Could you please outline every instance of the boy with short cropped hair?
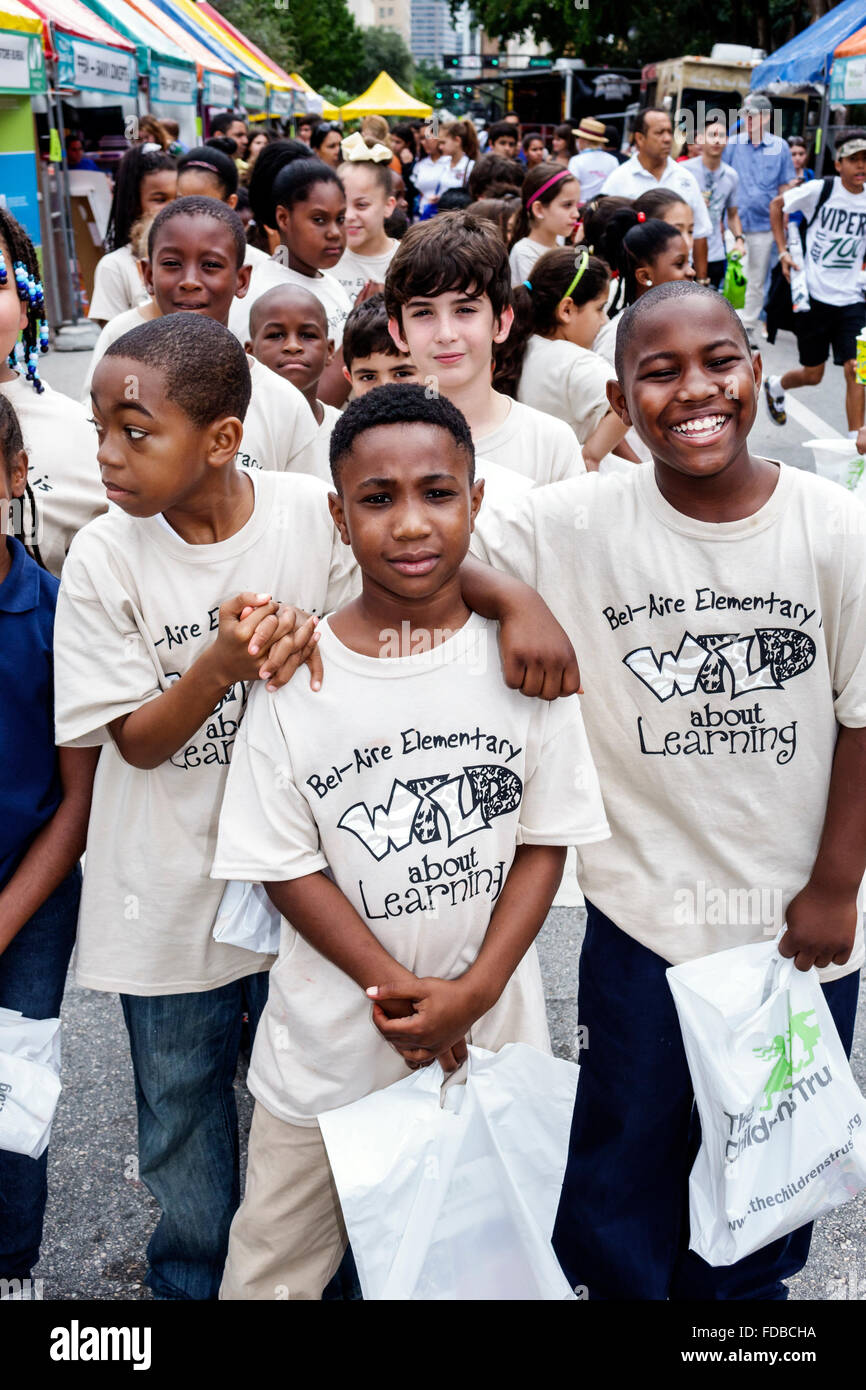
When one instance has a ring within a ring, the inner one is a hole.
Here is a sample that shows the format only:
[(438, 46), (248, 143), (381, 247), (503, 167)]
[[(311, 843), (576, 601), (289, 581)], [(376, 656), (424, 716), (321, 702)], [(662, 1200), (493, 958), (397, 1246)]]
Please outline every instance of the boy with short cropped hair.
[(490, 383), (495, 345), (506, 340), (514, 317), (508, 251), (494, 226), (469, 211), (439, 215), (430, 222), (415, 224), (401, 241), (388, 272), (384, 291), (392, 335), (399, 349), (409, 351), (426, 386), (439, 391), (460, 409), (468, 422), (478, 456), (526, 476), (535, 486), (571, 478), (585, 471), (579, 444), (567, 423), (495, 391)]
[(576, 699), (545, 703), (520, 700), (501, 680), (495, 625), (471, 613), (462, 600), (459, 574), (484, 489), (474, 476), (474, 449), (466, 422), (449, 402), (412, 386), (381, 386), (350, 405), (331, 436), (332, 513), (344, 544), (351, 545), (363, 573), (361, 596), (328, 618), (321, 631), (327, 679), (315, 699), (295, 680), (272, 701), (252, 695), (229, 774), (213, 873), (262, 883), (287, 922), (252, 1060), (249, 1083), (257, 1101), (251, 1132), (246, 1196), (232, 1228), (222, 1299), (272, 1299), (280, 1286), (290, 1299), (318, 1299), (340, 1261), (347, 1237), (316, 1117), (384, 1087), (437, 1058), (449, 1072), (466, 1059), (466, 1041), (494, 1050), (518, 1040), (549, 1049), (543, 992), (533, 944), (559, 884), (567, 845), (603, 838), (609, 833)]
[(246, 344), (246, 352), (301, 392), (312, 412), (317, 428), (314, 450), (308, 450), (305, 456), (308, 471), (330, 485), (329, 447), (330, 435), (341, 414), (337, 407), (317, 400), (317, 388), (322, 375), (334, 356), (333, 339), (329, 337), (326, 311), (320, 300), (309, 291), (293, 284), (283, 284), (265, 292), (251, 307), (249, 322), (251, 341)]
[(240, 469), (235, 464), (251, 389), (246, 354), (229, 330), (202, 314), (165, 315), (112, 343), (95, 372), (92, 399), (103, 481), (112, 508), (75, 537), (64, 570), (55, 626), (56, 717), (59, 746), (101, 746), (88, 837), (76, 960), (77, 978), (87, 988), (119, 993), (130, 1040), (138, 1104), (140, 1173), (163, 1210), (149, 1248), (148, 1282), (157, 1298), (213, 1299), (221, 1277), (229, 1226), (239, 1195), (237, 1120), (233, 1089), (244, 1009), (254, 1032), (264, 1002), (271, 957), (214, 940), (212, 934), (224, 886), (208, 878), (215, 843), (216, 813), (250, 682), (281, 683), (299, 657), (312, 655), (313, 626), (276, 601), (289, 600), (313, 615), (326, 612), (353, 594), (354, 574), (328, 516), (325, 485), (307, 475)]
[(594, 476), (531, 492), (509, 518), (479, 517), (479, 553), (545, 594), (579, 643), (587, 687), (581, 706), (604, 791), (613, 838), (578, 850), (578, 877), (587, 900), (587, 930), (580, 957), (579, 1021), (585, 1036), (567, 1169), (553, 1242), (570, 1282), (606, 1299), (780, 1299), (808, 1256), (808, 1225), (729, 1267), (712, 1268), (688, 1249), (687, 1181), (699, 1141), (689, 1072), (665, 969), (670, 965), (773, 936), (785, 926), (779, 950), (804, 970), (816, 963), (843, 1045), (851, 1049), (863, 944), (856, 899), (866, 864), (866, 513), (846, 490), (817, 476), (752, 455), (748, 443), (760, 390), (761, 364), (728, 302), (710, 289), (678, 281), (650, 290), (623, 314), (617, 339), (617, 380), (607, 384), (611, 405), (651, 450), (653, 462), (621, 474)]
[(344, 329), (343, 348), (344, 375), (351, 385), (351, 399), (356, 399), (375, 387), (388, 384), (407, 384), (419, 381), (418, 372), (407, 352), (399, 348), (389, 332), (388, 317), (383, 295), (379, 292), (356, 305), (347, 318)]

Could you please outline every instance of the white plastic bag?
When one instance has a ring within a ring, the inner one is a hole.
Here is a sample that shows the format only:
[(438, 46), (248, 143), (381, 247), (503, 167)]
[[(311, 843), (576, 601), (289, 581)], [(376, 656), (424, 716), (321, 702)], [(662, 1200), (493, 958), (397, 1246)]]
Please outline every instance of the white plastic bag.
[(778, 954), (776, 941), (735, 948), (669, 969), (666, 973), (675, 999), (701, 1124), (702, 1144), (689, 1179), (691, 1248), (712, 1266), (726, 1266), (853, 1198), (866, 1184), (866, 1105), (855, 1082), (814, 969), (804, 973)]
[(212, 932), (213, 940), (240, 947), (259, 953), (274, 954), (279, 952), (281, 915), (271, 902), (262, 884), (232, 881), (227, 883)]
[(819, 475), (837, 483), (850, 491), (856, 491), (864, 475), (865, 458), (857, 452), (854, 441), (850, 439), (833, 438), (821, 439), (806, 440), (803, 447), (810, 447), (813, 453), (816, 471)]
[(437, 1063), (359, 1101), (319, 1117), (365, 1300), (562, 1300), (574, 1297), (550, 1244), (566, 1162), (578, 1067), (523, 1044), (510, 1044), (495, 1053), (470, 1046), (466, 1084), (452, 1081), (441, 1091), (445, 1075)]
[(0, 1008), (0, 1149), (38, 1159), (48, 1145), (51, 1126), (60, 1092), (60, 1019), (30, 1020), (17, 1011)]

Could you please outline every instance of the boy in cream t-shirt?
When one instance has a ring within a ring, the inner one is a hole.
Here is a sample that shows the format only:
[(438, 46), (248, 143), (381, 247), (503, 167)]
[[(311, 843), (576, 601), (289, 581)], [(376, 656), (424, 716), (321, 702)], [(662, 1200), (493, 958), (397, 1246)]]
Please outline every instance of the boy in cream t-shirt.
[(410, 385), (381, 387), (350, 405), (332, 435), (331, 456), (337, 492), (329, 501), (344, 544), (351, 544), (363, 573), (363, 595), (323, 624), (321, 649), (327, 673), (320, 695), (313, 696), (300, 678), (271, 699), (254, 693), (238, 740), (221, 816), (214, 875), (262, 882), (287, 922), (251, 1064), (250, 1085), (256, 1097), (245, 1199), (233, 1225), (221, 1298), (270, 1300), (281, 1285), (289, 1298), (318, 1299), (338, 1265), (347, 1239), (316, 1117), (381, 1088), (438, 1057), (447, 1071), (466, 1058), (466, 1040), (494, 1050), (517, 1040), (549, 1049), (543, 992), (533, 941), (553, 900), (568, 845), (605, 838), (609, 834), (577, 700), (527, 701), (507, 688), (499, 668), (496, 625), (470, 613), (461, 598), (459, 573), (484, 488), (474, 481), (474, 452), (467, 424), (451, 404)]
[(285, 284), (268, 291), (255, 302), (250, 313), (250, 340), (246, 345), (247, 353), (259, 363), (300, 391), (307, 403), (317, 428), (314, 444), (304, 455), (305, 469), (330, 485), (329, 445), (331, 433), (341, 413), (335, 406), (316, 399), (319, 380), (334, 356), (334, 345), (328, 334), (327, 316), (320, 300), (308, 290), (298, 286)]
[[(141, 1175), (163, 1210), (149, 1249), (148, 1282), (157, 1298), (215, 1298), (238, 1193), (237, 1126), (233, 1088), (244, 1009), (254, 1030), (265, 999), (271, 958), (212, 939), (224, 885), (209, 878), (221, 793), (251, 680), (278, 682), (277, 665), (289, 658), (291, 612), (277, 612), (278, 603), (296, 603), (310, 614), (321, 614), (348, 599), (354, 588), (351, 558), (339, 542), (327, 511), (327, 489), (314, 477), (238, 469), (235, 460), (250, 392), (246, 355), (228, 330), (201, 314), (172, 314), (135, 329), (110, 347), (94, 375), (93, 399), (103, 483), (112, 508), (77, 535), (64, 568), (55, 628), (57, 744), (101, 746), (89, 830), (76, 959), (77, 978), (85, 987), (120, 993), (136, 1077)], [(306, 647), (312, 639), (312, 618), (294, 636)]]
[(582, 707), (611, 825), (611, 839), (578, 849), (578, 876), (587, 901), (587, 932), (580, 956), (579, 1020), (592, 1042), (583, 1055), (569, 1156), (554, 1243), (569, 1280), (606, 1299), (784, 1299), (784, 1280), (805, 1264), (811, 1227), (804, 1227), (730, 1267), (713, 1269), (688, 1249), (686, 1182), (697, 1145), (690, 1078), (665, 970), (666, 966), (772, 937), (786, 924), (779, 950), (804, 970), (816, 962), (842, 1042), (850, 1050), (863, 948), (856, 898), (866, 865), (866, 654), (866, 509), (835, 483), (749, 454), (748, 437), (756, 412), (761, 370), (735, 314), (719, 294), (681, 281), (652, 290), (623, 314), (617, 340), (617, 381), (607, 387), (612, 406), (652, 450), (653, 462), (607, 477), (593, 476), (530, 493), (509, 519), (479, 517), (480, 553), (545, 595), (578, 646), (585, 689)]
[(441, 392), (462, 411), (471, 429), (481, 472), (486, 461), (524, 475), (535, 486), (564, 480), (585, 472), (580, 446), (566, 423), (494, 390), (491, 381), (494, 347), (507, 338), (513, 319), (510, 267), (504, 243), (490, 224), (467, 211), (448, 213), (412, 227), (401, 241), (388, 272), (384, 294), (396, 345), (410, 354), (424, 384)]

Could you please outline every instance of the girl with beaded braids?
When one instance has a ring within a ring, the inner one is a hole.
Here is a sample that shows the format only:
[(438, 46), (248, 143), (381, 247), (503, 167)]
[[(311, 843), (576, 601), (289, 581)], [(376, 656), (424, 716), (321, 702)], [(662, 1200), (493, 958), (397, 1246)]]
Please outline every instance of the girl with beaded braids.
[(135, 145), (126, 152), (118, 167), (106, 239), (110, 251), (97, 263), (89, 316), (102, 323), (148, 299), (140, 269), (129, 244), (132, 225), (143, 217), (156, 215), (164, 204), (175, 199), (177, 187), (177, 170), (174, 158), (160, 150), (144, 151), (142, 145)]
[(568, 423), (581, 446), (587, 471), (597, 471), (602, 459), (615, 449), (632, 462), (637, 460), (623, 442), (627, 428), (613, 411), (607, 399), (606, 384), (615, 375), (607, 363), (592, 350), (593, 341), (605, 318), (609, 283), (608, 267), (584, 248), (561, 247), (544, 253), (534, 264), (530, 279), (514, 290), (515, 319), (508, 337), (497, 349), (493, 387)]
[(0, 208), (0, 392), (17, 415), (30, 465), (21, 506), (13, 514), (19, 522), (17, 534), (34, 556), (57, 576), (75, 532), (107, 508), (96, 457), (98, 439), (84, 407), (42, 382), (37, 372), (38, 352), (49, 348), (37, 254), (24, 228), (5, 210)]

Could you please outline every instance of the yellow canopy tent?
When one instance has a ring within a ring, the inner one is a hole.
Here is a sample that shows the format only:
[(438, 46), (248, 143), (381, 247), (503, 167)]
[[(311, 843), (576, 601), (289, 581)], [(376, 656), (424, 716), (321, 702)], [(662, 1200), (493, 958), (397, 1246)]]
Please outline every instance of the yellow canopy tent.
[[(318, 95), (310, 85), (297, 72), (291, 72), (290, 77), (299, 84), (307, 96), (313, 98), (316, 103), (321, 103), (320, 111), (324, 119), (331, 120), (339, 120), (341, 111)], [(307, 106), (306, 110), (319, 110), (318, 107)], [(301, 104), (302, 99), (299, 93), (296, 103)]]
[(368, 89), (360, 96), (342, 107), (340, 113), (344, 120), (361, 119), (368, 115), (429, 117), (432, 113), (431, 107), (413, 98), (400, 87), (383, 69)]

